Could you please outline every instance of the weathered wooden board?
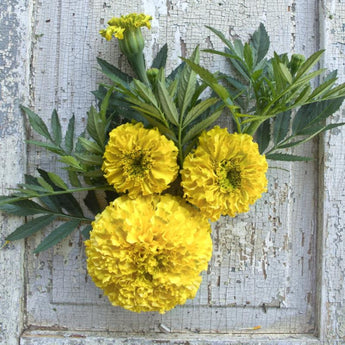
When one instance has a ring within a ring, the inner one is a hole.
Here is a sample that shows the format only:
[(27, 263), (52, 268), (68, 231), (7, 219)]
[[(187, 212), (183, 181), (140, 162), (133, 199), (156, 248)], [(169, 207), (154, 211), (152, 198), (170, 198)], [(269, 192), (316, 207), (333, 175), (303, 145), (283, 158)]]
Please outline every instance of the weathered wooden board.
[[(24, 323), (20, 322), (23, 313), (11, 314), (13, 320), (19, 319), (17, 332), (12, 321), (6, 321), (4, 329), (0, 329), (0, 343), (15, 344), (20, 328), (26, 329), (20, 344), (152, 344), (157, 343), (178, 344), (319, 344), (318, 333), (323, 340), (340, 339), (345, 336), (343, 241), (344, 207), (344, 131), (336, 129), (325, 141), (320, 151), (316, 142), (304, 148), (302, 153), (315, 155), (319, 163), (284, 164), (283, 169), (271, 169), (269, 173), (269, 191), (249, 213), (233, 219), (224, 218), (213, 225), (214, 255), (197, 296), (194, 300), (163, 315), (153, 313), (135, 314), (111, 306), (86, 275), (84, 250), (81, 238), (76, 234), (52, 250), (34, 256), (31, 251), (42, 239), (38, 236), (27, 241)], [(75, 113), (79, 132), (84, 128), (87, 108), (94, 100), (90, 92), (102, 77), (96, 66), (96, 55), (126, 69), (126, 64), (115, 42), (108, 43), (97, 34), (111, 16), (133, 12), (143, 12), (153, 15), (152, 30), (146, 32), (147, 43), (145, 51), (148, 64), (161, 46), (167, 41), (169, 48), (168, 70), (177, 66), (179, 56), (188, 56), (198, 43), (203, 48), (221, 49), (221, 43), (204, 25), (210, 25), (222, 31), (228, 36), (246, 38), (263, 21), (271, 37), (271, 48), (279, 52), (299, 52), (307, 55), (324, 45), (328, 48), (325, 63), (331, 69), (338, 68), (342, 79), (345, 75), (343, 60), (345, 5), (334, 1), (316, 2), (312, 0), (295, 1), (261, 0), (218, 0), (161, 1), (135, 0), (127, 1), (125, 10), (123, 3), (74, 0), (65, 0), (58, 3), (38, 2), (33, 5), (31, 51), (21, 55), (29, 57), (21, 72), (30, 66), (30, 98), (24, 99), (48, 121), (53, 108), (57, 109), (66, 128), (69, 117)], [(5, 173), (12, 168), (13, 153), (21, 151), (23, 131), (20, 125), (13, 135), (5, 134), (0, 149), (8, 158), (1, 177), (4, 186), (13, 185), (21, 179), (25, 155), (16, 160), (18, 180), (6, 182)], [(23, 269), (21, 260), (23, 253), (20, 244), (16, 243), (0, 252), (0, 275)], [(28, 156), (28, 171), (32, 173), (38, 165), (50, 170), (60, 166), (53, 157), (30, 146)], [(24, 288), (24, 279), (18, 279), (16, 293), (11, 294), (6, 286), (0, 286), (6, 302), (0, 299), (1, 311), (9, 308), (6, 301), (19, 301)], [(201, 61), (213, 70), (227, 68), (221, 58), (202, 53)], [(10, 231), (7, 217), (3, 222), (0, 240)], [(1, 123), (10, 127), (10, 118), (3, 118)], [(30, 12), (30, 4), (22, 3), (23, 10)], [(254, 332), (247, 329), (258, 325), (262, 328)], [(4, 281), (8, 286), (13, 281), (7, 277)], [(25, 28), (26, 21), (21, 17), (20, 21)], [(116, 341), (112, 336), (121, 332)], [(24, 35), (25, 30), (18, 29), (18, 33)], [(13, 266), (3, 269), (10, 261)], [(0, 316), (5, 319), (5, 313), (0, 311)], [(322, 27), (320, 40), (319, 30), (320, 22)], [(161, 334), (166, 330), (173, 335)], [(19, 114), (12, 102), (11, 107)], [(341, 121), (341, 115), (334, 121)]]
[[(27, 1), (10, 1), (0, 2), (0, 151), (1, 155), (0, 182), (0, 195), (9, 194), (8, 189), (23, 181), (23, 174), (26, 168), (26, 156), (24, 138), (24, 121), (18, 107), (19, 103), (27, 100), (28, 88), (29, 65), (25, 59), (29, 56), (28, 52), (31, 38), (30, 7)], [(15, 217), (10, 217), (0, 214), (0, 344), (13, 345), (18, 344), (18, 339), (22, 331), (24, 298), (24, 269), (23, 265), (24, 251), (24, 245), (20, 242), (3, 247), (5, 243), (5, 238), (10, 232), (21, 224), (23, 220)]]

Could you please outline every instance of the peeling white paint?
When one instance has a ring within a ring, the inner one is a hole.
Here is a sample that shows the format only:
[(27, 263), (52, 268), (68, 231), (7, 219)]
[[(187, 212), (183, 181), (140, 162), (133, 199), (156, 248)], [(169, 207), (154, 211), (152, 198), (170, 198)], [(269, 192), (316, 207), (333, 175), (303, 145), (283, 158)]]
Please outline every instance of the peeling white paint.
[[(314, 327), (320, 328), (324, 344), (340, 345), (345, 335), (344, 286), (344, 240), (342, 233), (345, 221), (344, 190), (339, 187), (344, 179), (344, 129), (338, 129), (337, 135), (327, 136), (325, 142), (325, 165), (324, 198), (320, 204), (325, 216), (320, 222), (324, 237), (319, 239), (318, 253), (315, 248), (317, 213), (315, 200), (317, 180), (315, 167), (311, 164), (282, 165), (289, 171), (272, 170), (269, 177), (270, 183), (269, 190), (250, 212), (235, 219), (223, 218), (214, 226), (214, 254), (208, 272), (204, 274), (202, 285), (195, 299), (163, 316), (152, 313), (135, 314), (112, 307), (90, 280), (85, 271), (85, 254), (78, 235), (67, 239), (53, 250), (34, 256), (31, 249), (41, 240), (38, 236), (28, 241), (26, 321), (28, 326), (47, 327), (49, 331), (27, 329), (20, 341), (21, 345), (103, 344), (232, 344), (299, 345), (322, 344), (313, 334)], [(109, 18), (124, 11), (123, 3), (115, 2), (103, 3), (67, 0), (58, 4), (46, 2), (36, 3), (32, 21), (36, 38), (33, 51), (30, 81), (26, 69), (30, 61), (29, 40), (18, 48), (19, 55), (27, 57), (10, 78), (0, 81), (4, 94), (10, 99), (14, 89), (10, 89), (8, 82), (30, 84), (35, 107), (48, 120), (52, 107), (57, 107), (66, 124), (69, 116), (74, 113), (78, 120), (79, 132), (84, 127), (86, 109), (93, 100), (90, 92), (101, 78), (95, 67), (95, 54), (113, 63), (123, 63), (114, 43), (105, 43), (97, 33), (101, 26), (99, 18)], [(263, 20), (271, 36), (272, 46), (279, 52), (294, 49), (298, 52), (311, 53), (317, 48), (316, 2), (312, 0), (286, 2), (273, 0), (218, 1), (198, 0), (180, 1), (172, 0), (164, 1), (132, 0), (125, 4), (128, 12), (141, 11), (153, 15), (152, 30), (147, 33), (148, 43), (145, 52), (149, 62), (160, 47), (168, 40), (169, 46), (168, 71), (179, 63), (179, 55), (190, 54), (198, 42), (202, 48), (222, 49), (221, 41), (203, 27), (210, 24), (228, 35), (230, 25), (232, 35), (246, 38)], [(24, 282), (7, 272), (21, 272), (23, 251), (19, 243), (14, 243), (0, 251), (0, 272), (8, 286), (1, 283), (0, 313), (0, 341), (7, 345), (18, 344), (21, 314), (10, 305), (18, 305)], [(326, 27), (322, 40), (328, 48), (328, 67), (338, 67), (340, 79), (345, 80), (343, 56), (345, 5), (340, 2), (325, 0), (321, 18)], [(16, 170), (19, 179), (24, 168), (25, 156), (21, 157), (12, 165), (14, 147), (20, 147), (18, 134), (22, 129), (15, 112), (6, 112), (0, 147), (6, 162), (5, 169)], [(50, 159), (43, 153), (30, 151), (29, 171), (44, 163), (47, 169), (56, 168), (56, 161)], [(30, 4), (19, 1), (18, 20), (26, 24), (16, 29), (25, 37), (30, 34), (30, 29), (24, 30), (30, 17)], [(202, 53), (202, 61), (214, 70), (226, 67), (222, 59)], [(0, 242), (18, 220), (3, 218)], [(314, 307), (318, 305), (315, 287), (317, 278), (320, 287), (320, 325), (314, 313)], [(0, 54), (7, 59), (0, 71), (12, 66), (13, 58), (0, 45)], [(7, 180), (0, 174), (4, 187), (14, 184), (13, 179)], [(316, 275), (316, 255), (323, 270)], [(117, 331), (128, 331), (125, 336), (113, 336)], [(11, 317), (1, 314), (13, 309)], [(18, 42), (10, 42), (10, 52)], [(313, 147), (306, 147), (304, 152), (311, 153)], [(14, 294), (12, 284), (17, 284), (18, 289)], [(235, 332), (245, 333), (240, 337), (235, 336)], [(277, 333), (291, 333), (285, 337)], [(253, 330), (259, 324), (261, 329)], [(66, 328), (72, 331), (58, 331)], [(83, 330), (95, 331), (91, 334)]]

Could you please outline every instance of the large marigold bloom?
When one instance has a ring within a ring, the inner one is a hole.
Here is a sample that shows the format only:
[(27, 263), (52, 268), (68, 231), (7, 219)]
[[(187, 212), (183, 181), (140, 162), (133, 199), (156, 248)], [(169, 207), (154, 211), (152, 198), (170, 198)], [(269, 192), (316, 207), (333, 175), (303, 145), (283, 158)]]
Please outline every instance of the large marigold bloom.
[(267, 184), (266, 173), (268, 166), (264, 155), (260, 155), (257, 144), (253, 142), (253, 138), (250, 135), (237, 133), (229, 134), (226, 128), (222, 129), (217, 126), (211, 130), (202, 133), (199, 139), (199, 144), (195, 151), (189, 154), (185, 159), (183, 165), (183, 170), (181, 171), (184, 194), (188, 201), (198, 207), (204, 215), (214, 221), (218, 219), (221, 215), (228, 215), (232, 217), (239, 213), (247, 212), (250, 205), (256, 201), (266, 189)]
[(156, 311), (163, 313), (173, 308), (177, 305), (185, 303), (187, 299), (194, 298), (201, 281), (201, 272), (206, 269), (212, 253), (212, 243), (210, 235), (210, 226), (208, 222), (196, 208), (188, 204), (181, 198), (166, 194), (130, 199), (126, 195), (116, 199), (97, 216), (92, 224), (93, 229), (90, 234), (90, 239), (85, 242), (87, 258), (87, 269), (95, 284), (104, 291), (112, 304), (135, 312), (150, 311)]
[(117, 192), (122, 193), (128, 192), (130, 197), (135, 197), (139, 195), (147, 195), (155, 193), (159, 193), (166, 189), (171, 182), (176, 178), (178, 172), (177, 157), (178, 150), (172, 141), (159, 133), (157, 129), (145, 129), (141, 122), (134, 124), (128, 123), (117, 127), (110, 132), (109, 141), (105, 149), (104, 158), (102, 169), (109, 184), (114, 186)]

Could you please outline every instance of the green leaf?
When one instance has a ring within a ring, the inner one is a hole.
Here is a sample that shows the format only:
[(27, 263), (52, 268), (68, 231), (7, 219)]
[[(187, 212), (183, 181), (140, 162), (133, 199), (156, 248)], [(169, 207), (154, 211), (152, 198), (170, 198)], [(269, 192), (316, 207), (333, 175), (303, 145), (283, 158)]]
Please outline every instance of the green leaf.
[(311, 55), (299, 68), (297, 73), (295, 79), (298, 79), (307, 72), (320, 60), (321, 56), (324, 52), (324, 50), (320, 50)]
[(216, 98), (209, 98), (202, 101), (192, 108), (187, 114), (183, 122), (183, 128), (184, 128), (190, 123), (196, 119), (201, 115), (209, 108), (217, 102), (219, 100)]
[[(185, 65), (180, 76), (177, 94), (177, 98), (178, 106), (180, 111), (180, 115), (183, 119), (183, 117), (190, 104), (192, 98), (196, 88), (197, 75), (196, 74), (189, 65)], [(199, 47), (196, 47), (190, 59), (193, 63), (198, 64), (199, 62)]]
[(167, 49), (167, 44), (164, 44), (163, 46), (157, 54), (152, 63), (152, 64), (151, 68), (155, 68), (159, 69), (161, 68), (165, 68), (167, 57), (168, 47)]
[(273, 125), (273, 142), (276, 146), (276, 144), (284, 139), (288, 133), (290, 124), (291, 115), (291, 111), (287, 111), (279, 114), (275, 117)]
[(260, 62), (266, 55), (269, 49), (270, 43), (269, 37), (266, 30), (264, 24), (260, 23), (258, 30), (255, 31), (251, 38), (251, 42), (257, 53), (257, 62)]
[[(41, 197), (39, 198), (41, 202), (42, 203), (52, 211), (61, 213), (62, 211), (60, 206), (58, 202), (54, 196), (47, 196), (45, 197)], [(39, 184), (36, 177), (34, 177), (30, 175), (25, 175), (25, 180), (26, 184), (33, 185), (33, 189), (35, 185), (38, 187), (42, 188)], [(44, 190), (39, 192), (43, 192), (46, 193), (46, 189), (42, 189)]]
[(105, 140), (106, 126), (105, 121), (102, 121), (102, 119), (99, 114), (93, 106), (92, 105), (88, 113), (87, 130), (91, 137), (103, 148), (105, 145)]
[[(0, 204), (0, 209), (1, 211), (15, 215), (22, 216), (26, 216), (30, 215), (46, 213), (49, 212), (49, 211), (33, 201), (29, 200), (19, 200), (21, 201), (17, 201), (10, 204)], [(6, 199), (9, 200), (10, 202), (10, 199)]]
[(330, 116), (338, 110), (343, 102), (344, 98), (338, 98), (336, 99), (327, 100), (319, 102), (316, 102), (302, 106), (297, 112), (294, 118), (292, 125), (292, 133), (295, 135), (299, 135), (300, 132), (306, 128), (326, 119), (326, 118)]
[(224, 44), (230, 48), (233, 48), (232, 43), (227, 39), (226, 38), (223, 33), (217, 30), (216, 29), (209, 26), (206, 26), (206, 28), (207, 28), (213, 32), (215, 34), (222, 40)]
[(65, 137), (65, 146), (67, 153), (71, 153), (73, 149), (74, 130), (75, 122), (75, 116), (73, 115), (70, 119), (68, 125), (67, 131)]
[(310, 96), (310, 100), (315, 99), (313, 98), (319, 97), (333, 86), (337, 79), (338, 78), (333, 78), (329, 79), (324, 82), (316, 88), (314, 90), (311, 94)]
[(47, 149), (47, 150), (57, 154), (59, 155), (63, 155), (65, 152), (59, 147), (52, 143), (46, 143), (34, 140), (26, 140), (27, 143), (30, 144), (34, 145)]
[(313, 158), (309, 157), (294, 155), (290, 154), (278, 153), (274, 153), (272, 154), (268, 154), (266, 155), (266, 159), (282, 161), (308, 161), (313, 160)]
[(35, 113), (28, 108), (24, 106), (21, 106), (21, 108), (25, 113), (28, 117), (31, 127), (39, 134), (43, 136), (47, 139), (51, 141), (53, 141), (49, 132), (45, 124), (41, 118)]
[[(55, 197), (56, 199), (59, 203), (60, 207), (66, 210), (70, 215), (79, 217), (83, 217), (83, 212), (78, 202), (71, 193), (65, 193), (67, 194), (56, 195)], [(48, 183), (52, 186), (55, 191), (64, 190), (59, 187), (55, 185), (53, 181), (50, 178), (47, 172), (41, 169), (37, 169), (42, 178)]]
[(74, 220), (66, 222), (65, 222), (55, 229), (46, 237), (44, 239), (37, 247), (34, 251), (34, 253), (38, 253), (48, 249), (61, 241), (65, 238), (70, 234), (79, 226), (80, 222), (79, 220)]
[(152, 89), (140, 81), (135, 79), (134, 81), (134, 85), (135, 87), (133, 90), (146, 102), (155, 106), (156, 107), (158, 107), (157, 99), (152, 91)]
[(37, 181), (42, 187), (46, 189), (47, 192), (53, 192), (54, 190), (52, 186), (48, 183), (41, 177), (39, 177), (38, 176)]
[(81, 232), (82, 235), (86, 240), (90, 238), (90, 233), (92, 229), (92, 227), (89, 223), (89, 225), (86, 225)]
[(61, 177), (54, 173), (50, 172), (48, 172), (48, 175), (51, 181), (57, 186), (65, 190), (69, 189), (68, 188), (68, 187), (64, 181), (63, 181)]
[(157, 88), (158, 96), (162, 109), (163, 112), (168, 120), (173, 124), (178, 126), (179, 122), (179, 115), (175, 104), (174, 101), (169, 94), (169, 93), (164, 83), (163, 83), (159, 81), (157, 84)]
[(38, 217), (24, 224), (19, 227), (9, 235), (6, 238), (6, 240), (11, 241), (17, 240), (28, 237), (29, 236), (41, 230), (51, 223), (55, 218), (56, 220), (56, 216), (52, 215), (46, 215), (44, 216)]
[(75, 187), (81, 187), (81, 184), (78, 177), (78, 174), (74, 171), (69, 170), (68, 173), (69, 180), (72, 186)]
[(91, 154), (75, 154), (76, 158), (82, 163), (86, 165), (93, 166), (101, 166), (103, 162), (102, 156), (101, 155)]
[(249, 70), (252, 70), (254, 62), (252, 50), (251, 46), (247, 43), (245, 43), (244, 48), (244, 59)]
[(103, 155), (104, 151), (99, 145), (98, 143), (91, 141), (83, 137), (78, 137), (78, 140), (83, 147), (84, 147), (86, 151), (97, 154), (99, 154)]
[(84, 199), (84, 203), (93, 214), (96, 215), (101, 212), (102, 212), (102, 209), (98, 202), (97, 197), (95, 191), (91, 190), (93, 191), (89, 191)]
[(234, 104), (231, 100), (230, 94), (228, 92), (221, 84), (219, 84), (218, 80), (211, 72), (190, 60), (182, 58), (196, 73), (200, 75), (200, 76), (206, 84), (212, 88), (214, 92), (218, 95), (227, 106)]
[(72, 156), (63, 156), (58, 160), (61, 162), (66, 164), (76, 170), (81, 172), (85, 172), (83, 171), (86, 169), (82, 168), (77, 159)]
[(281, 76), (290, 84), (292, 84), (293, 81), (292, 76), (287, 66), (283, 63), (279, 63), (278, 65), (280, 72)]
[(59, 146), (61, 144), (62, 138), (62, 134), (60, 121), (56, 110), (53, 110), (51, 117), (51, 127), (53, 140), (55, 143), (55, 144)]
[(106, 122), (106, 114), (108, 109), (110, 97), (111, 97), (113, 92), (113, 88), (110, 88), (107, 92), (102, 101), (101, 104), (99, 113), (98, 113), (100, 118), (103, 124), (104, 123)]
[(259, 126), (259, 127), (256, 132), (255, 137), (259, 147), (259, 151), (261, 154), (265, 151), (269, 144), (270, 140), (270, 121), (269, 119), (265, 121)]
[(124, 88), (128, 88), (128, 83), (132, 82), (132, 77), (131, 77), (125, 73), (124, 74), (121, 70), (102, 59), (98, 58), (97, 57), (97, 61), (101, 68), (103, 73), (116, 84), (120, 85)]
[(220, 116), (222, 112), (223, 108), (221, 108), (221, 109), (213, 113), (209, 116), (196, 124), (187, 132), (182, 141), (183, 146), (188, 144), (193, 139), (201, 134), (201, 132), (213, 124)]

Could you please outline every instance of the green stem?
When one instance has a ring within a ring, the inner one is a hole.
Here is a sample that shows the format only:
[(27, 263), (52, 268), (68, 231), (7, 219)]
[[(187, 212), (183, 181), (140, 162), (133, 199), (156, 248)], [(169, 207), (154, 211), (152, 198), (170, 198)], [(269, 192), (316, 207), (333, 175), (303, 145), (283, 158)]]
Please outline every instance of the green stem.
[(83, 222), (87, 222), (89, 223), (93, 221), (94, 219), (83, 217), (78, 217), (69, 215), (62, 213), (58, 213), (47, 210), (48, 211), (43, 213), (48, 214), (50, 214), (58, 216), (60, 218), (66, 218), (75, 220), (79, 220)]
[(182, 126), (180, 125), (178, 129), (178, 143), (179, 157), (179, 161), (181, 169), (182, 169), (183, 165), (183, 155), (182, 138)]
[(256, 120), (258, 121), (253, 121), (245, 131), (245, 133), (250, 135), (253, 136), (254, 136), (255, 133), (259, 127), (262, 123), (264, 121), (260, 120)]
[(147, 76), (145, 63), (144, 56), (142, 52), (139, 53), (134, 55), (128, 56), (128, 59), (133, 69), (137, 75), (139, 79), (140, 80), (146, 84), (148, 85), (150, 84)]
[(241, 124), (238, 118), (234, 112), (232, 110), (232, 106), (227, 104), (226, 105), (230, 112), (235, 122), (237, 127), (237, 131), (238, 133), (242, 133)]
[(76, 192), (80, 192), (94, 190), (113, 190), (113, 188), (108, 185), (100, 185), (102, 186), (85, 187), (81, 187), (79, 188), (56, 191), (44, 193), (34, 193), (28, 196), (23, 197), (19, 197), (7, 198), (0, 201), (0, 206), (1, 206), (19, 201), (26, 200), (33, 198), (40, 198), (48, 196), (67, 194), (71, 194)]

